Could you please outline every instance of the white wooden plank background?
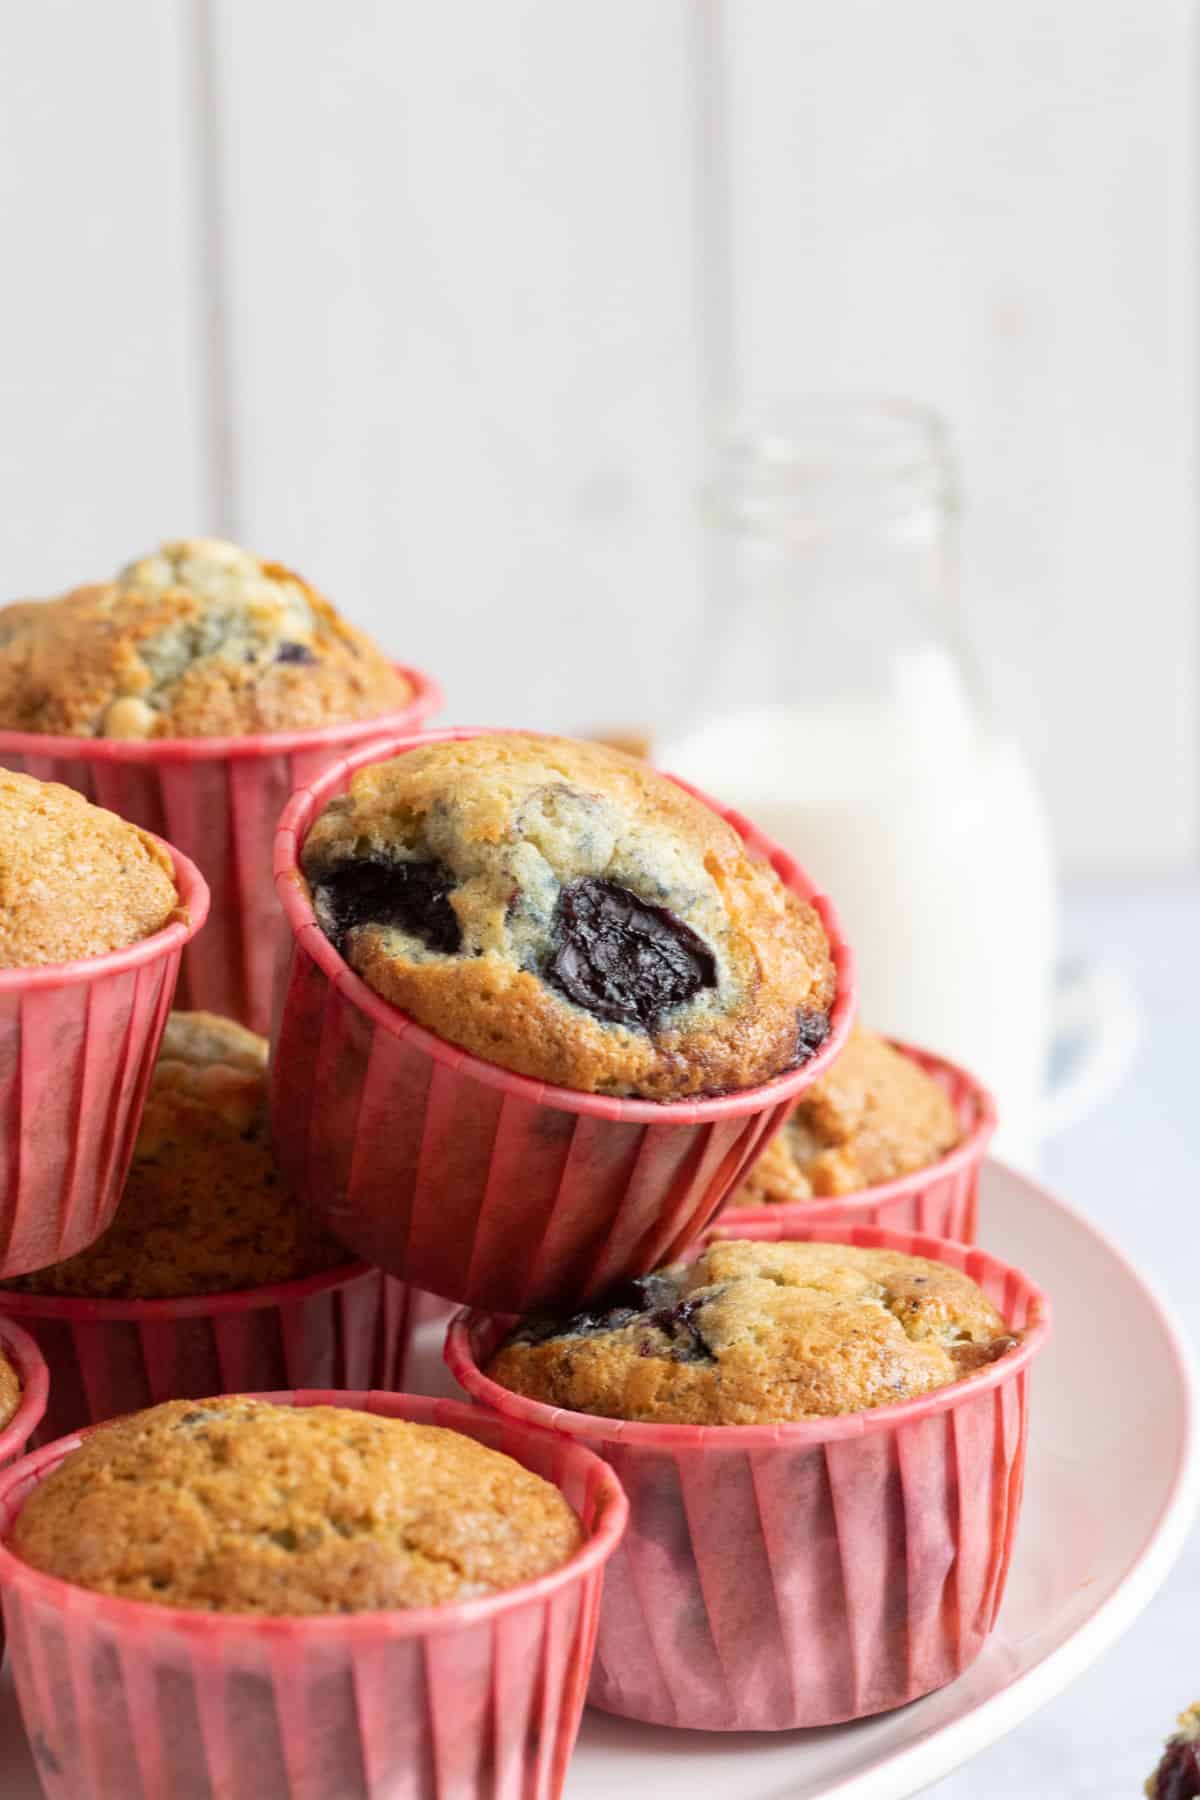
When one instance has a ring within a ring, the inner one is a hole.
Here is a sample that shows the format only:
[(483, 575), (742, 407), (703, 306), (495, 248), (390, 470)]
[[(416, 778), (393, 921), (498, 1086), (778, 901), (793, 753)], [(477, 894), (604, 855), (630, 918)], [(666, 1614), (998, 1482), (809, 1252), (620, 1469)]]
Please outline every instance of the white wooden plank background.
[(208, 433), (199, 285), (192, 24), (190, 9), (156, 0), (115, 0), (104, 6), (44, 0), (0, 8), (0, 594), (42, 594), (116, 567), (136, 548), (205, 518), (209, 503)]
[(751, 403), (768, 392), (847, 387), (906, 392), (937, 404), (953, 422), (965, 469), (964, 591), (983, 658), (1046, 783), (1067, 860), (1102, 871), (1185, 861), (1197, 848), (1198, 645), (1195, 541), (1197, 12), (1190, 0), (1007, 0), (1003, 6), (963, 6), (960, 0), (844, 0), (836, 7), (771, 0), (739, 0), (726, 10), (737, 391)]
[(1188, 865), (1197, 855), (1196, 401), (1196, 0), (1013, 0), (1005, 7), (800, 0), (448, 0), (444, 5), (237, 0), (45, 0), (40, 8), (0, 8), (0, 474), (2, 591), (45, 591), (182, 529), (227, 529), (306, 569), (394, 647), (443, 673), (455, 716), (576, 726), (663, 718), (687, 687), (705, 584), (712, 582), (692, 504), (708, 434), (722, 412), (769, 392), (844, 385), (907, 392), (948, 412), (963, 452), (969, 504), (965, 585), (971, 625), (1005, 707), (1036, 755), (1069, 867), (1134, 873)]
[(555, 0), (334, 9), (268, 0), (250, 7), (219, 0), (219, 64), (226, 81), (235, 385), (241, 528), (253, 541), (281, 545), (396, 647), (443, 674), (453, 715), (501, 723), (653, 718), (678, 660), (678, 640), (697, 603), (697, 550), (690, 514), (699, 445), (687, 71), (681, 5), (561, 5)]

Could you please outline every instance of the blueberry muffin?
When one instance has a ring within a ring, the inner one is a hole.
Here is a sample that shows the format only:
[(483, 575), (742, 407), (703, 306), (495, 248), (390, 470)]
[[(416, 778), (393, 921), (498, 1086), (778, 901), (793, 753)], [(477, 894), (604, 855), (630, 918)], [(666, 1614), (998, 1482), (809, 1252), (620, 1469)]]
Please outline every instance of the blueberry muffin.
[(0, 1349), (0, 1430), (4, 1429), (12, 1420), (21, 1404), (22, 1390), (21, 1382), (16, 1370), (7, 1356)]
[(586, 1313), (564, 1320), (537, 1318), (522, 1322), (492, 1357), (487, 1373), (510, 1391), (568, 1410), (621, 1419), (692, 1425), (780, 1423), (854, 1412), (906, 1400), (947, 1385), (1011, 1350), (1016, 1340), (980, 1287), (956, 1269), (899, 1252), (834, 1244), (733, 1242), (715, 1243), (691, 1265), (676, 1265), (630, 1282)]
[(776, 1135), (731, 1202), (735, 1206), (759, 1206), (847, 1194), (900, 1177), (937, 1161), (959, 1142), (961, 1131), (955, 1109), (943, 1088), (920, 1065), (874, 1034), (857, 1026), (834, 1063), (801, 1097), (783, 1130)]
[(510, 1458), (453, 1431), (331, 1406), (292, 1407), (237, 1397), (198, 1402), (172, 1401), (99, 1428), (29, 1495), (10, 1535), (9, 1547), (28, 1564), (79, 1586), (121, 1598), (209, 1612), (312, 1615), (440, 1605), (486, 1596), (547, 1573), (563, 1564), (583, 1542), (579, 1521), (558, 1490)]
[(66, 962), (129, 948), (183, 915), (169, 857), (148, 834), (114, 814), (91, 804), (72, 789), (0, 768), (0, 968), (22, 968)]
[(1200, 1702), (1179, 1716), (1179, 1729), (1168, 1741), (1158, 1766), (1145, 1785), (1144, 1792), (1148, 1800), (1200, 1800)]
[(358, 771), (348, 794), (329, 803), (310, 831), (301, 856), (320, 925), (352, 966), (379, 994), (438, 1035), (512, 1071), (578, 1090), (661, 1100), (753, 1087), (809, 1058), (826, 1037), (836, 981), (825, 934), (815, 909), (788, 891), (768, 864), (751, 858), (737, 833), (715, 813), (643, 763), (605, 746), (515, 734), (433, 744)]
[(168, 1021), (127, 1181), (115, 1220), (95, 1243), (76, 1256), (3, 1285), (44, 1295), (120, 1299), (153, 1299), (222, 1294), (290, 1280), (351, 1262), (347, 1250), (309, 1221), (278, 1174), (270, 1144), (267, 1115), (267, 1041), (230, 1020), (206, 1013), (173, 1013)]
[(200, 737), (301, 730), (368, 717), (404, 706), (412, 690), (371, 641), (348, 624), (325, 599), (294, 573), (218, 539), (173, 541), (125, 568), (115, 580), (83, 586), (53, 600), (15, 603), (0, 610), (0, 727), (34, 732), (126, 739)]

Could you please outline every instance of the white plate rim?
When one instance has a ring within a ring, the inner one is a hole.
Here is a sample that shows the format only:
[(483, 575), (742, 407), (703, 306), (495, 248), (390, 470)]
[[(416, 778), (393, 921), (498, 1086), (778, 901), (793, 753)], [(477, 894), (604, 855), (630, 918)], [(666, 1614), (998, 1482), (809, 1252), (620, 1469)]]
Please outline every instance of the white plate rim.
[[(1120, 1584), (1067, 1639), (996, 1692), (950, 1723), (931, 1727), (927, 1735), (860, 1772), (826, 1786), (814, 1800), (905, 1800), (953, 1771), (1051, 1701), (1120, 1638), (1155, 1595), (1181, 1553), (1200, 1507), (1200, 1444), (1198, 1440), (1197, 1363), (1189, 1342), (1170, 1306), (1116, 1240), (1082, 1212), (1022, 1170), (995, 1157), (986, 1162), (1026, 1187), (1039, 1201), (1067, 1216), (1078, 1229), (1100, 1242), (1147, 1299), (1174, 1364), (1182, 1399), (1182, 1422), (1175, 1471), (1156, 1519)], [(798, 1790), (787, 1787), (776, 1790), (774, 1800), (786, 1800)]]

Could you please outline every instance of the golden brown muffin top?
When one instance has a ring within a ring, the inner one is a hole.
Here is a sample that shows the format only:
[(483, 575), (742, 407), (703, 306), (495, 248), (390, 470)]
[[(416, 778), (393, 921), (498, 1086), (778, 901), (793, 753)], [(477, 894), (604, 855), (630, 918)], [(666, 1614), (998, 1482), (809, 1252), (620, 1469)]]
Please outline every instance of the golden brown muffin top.
[(955, 1109), (944, 1089), (920, 1065), (875, 1034), (857, 1026), (831, 1067), (802, 1095), (783, 1130), (773, 1138), (730, 1204), (734, 1206), (757, 1206), (847, 1194), (900, 1177), (937, 1161), (960, 1141), (961, 1131)]
[(220, 736), (307, 729), (372, 716), (404, 705), (412, 690), (376, 647), (297, 574), (218, 539), (191, 539), (166, 543), (156, 552), (129, 565), (115, 580), (82, 586), (52, 600), (16, 603), (0, 610), (0, 726), (24, 731), (129, 739)]
[(176, 1012), (168, 1020), (128, 1178), (115, 1219), (97, 1241), (74, 1257), (4, 1284), (23, 1291), (49, 1295), (126, 1299), (154, 1299), (242, 1291), (349, 1264), (351, 1254), (307, 1218), (276, 1169), (267, 1126), (267, 1040), (228, 1019), (204, 1012)]
[(504, 1388), (557, 1407), (611, 1418), (694, 1425), (738, 1425), (785, 1422), (856, 1412), (916, 1397), (957, 1380), (1011, 1348), (1015, 1341), (1001, 1316), (974, 1281), (949, 1266), (893, 1251), (832, 1244), (728, 1241), (711, 1245), (691, 1266), (681, 1264), (629, 1283), (590, 1312), (569, 1320), (534, 1319), (523, 1323), (492, 1357), (486, 1373)]
[(132, 946), (183, 915), (169, 857), (148, 834), (116, 815), (94, 805), (71, 788), (0, 769), (0, 967), (21, 968), (72, 961)]
[(21, 1382), (16, 1370), (7, 1355), (0, 1348), (0, 1431), (10, 1423), (20, 1406), (23, 1392)]
[(513, 1460), (457, 1432), (332, 1406), (290, 1407), (236, 1397), (199, 1402), (173, 1401), (103, 1426), (92, 1434), (29, 1494), (10, 1536), (10, 1548), (33, 1567), (93, 1591), (153, 1604), (214, 1612), (249, 1612), (273, 1615), (332, 1614), (447, 1604), (492, 1594), (544, 1574), (563, 1564), (583, 1541), (579, 1520), (557, 1489)]
[(505, 1068), (570, 1088), (658, 1100), (752, 1087), (807, 1059), (826, 1037), (836, 981), (825, 932), (815, 909), (788, 891), (768, 864), (752, 858), (728, 822), (643, 763), (605, 746), (514, 733), (429, 745), (358, 771), (348, 794), (329, 803), (309, 833), (301, 855), (321, 926), (368, 985), (431, 1031)]

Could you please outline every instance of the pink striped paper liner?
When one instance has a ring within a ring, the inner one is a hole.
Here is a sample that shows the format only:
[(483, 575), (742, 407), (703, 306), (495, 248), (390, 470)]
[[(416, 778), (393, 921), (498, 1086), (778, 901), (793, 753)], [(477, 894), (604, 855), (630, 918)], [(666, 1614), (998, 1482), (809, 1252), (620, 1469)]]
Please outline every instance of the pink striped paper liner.
[(746, 1224), (776, 1221), (876, 1225), (971, 1243), (976, 1239), (980, 1170), (998, 1120), (990, 1091), (962, 1067), (925, 1050), (891, 1038), (893, 1047), (914, 1061), (942, 1087), (954, 1105), (962, 1133), (959, 1144), (935, 1162), (901, 1177), (840, 1196), (818, 1196), (810, 1200), (749, 1206), (729, 1205), (719, 1223), (720, 1235), (738, 1237)]
[(158, 1048), (175, 989), (182, 950), (203, 926), (208, 910), (208, 889), (191, 861), (166, 844), (184, 916), (132, 947), (68, 963), (0, 970), (0, 1277), (14, 1276), (63, 1260), (91, 1243), (111, 1221), (122, 1192)]
[(145, 1300), (62, 1297), (10, 1291), (0, 1292), (0, 1317), (16, 1318), (40, 1348), (50, 1372), (50, 1403), (33, 1443), (41, 1444), (169, 1399), (204, 1398), (215, 1393), (308, 1388), (393, 1390), (401, 1388), (413, 1321), (410, 1289), (379, 1271), (355, 1264), (304, 1278), (221, 1295)]
[(269, 1029), (275, 961), (282, 929), (271, 876), (273, 838), (279, 816), (290, 794), (356, 745), (403, 730), (412, 732), (441, 705), (442, 695), (435, 681), (415, 669), (397, 666), (414, 691), (408, 705), (379, 716), (310, 730), (220, 738), (125, 740), (74, 737), (0, 730), (0, 765), (63, 784), (176, 845), (201, 867), (212, 893), (209, 929), (185, 950), (177, 1004), (182, 1008), (210, 1010), (239, 1020), (265, 1035)]
[[(24, 1455), (38, 1428), (46, 1410), (49, 1382), (47, 1367), (38, 1347), (30, 1335), (13, 1322), (0, 1317), (0, 1350), (15, 1370), (21, 1385), (20, 1402), (12, 1417), (0, 1431), (0, 1472)], [(3, 1656), (5, 1642), (3, 1628), (0, 1623), (0, 1660)]]
[(464, 1312), (450, 1328), (445, 1360), (468, 1395), (504, 1418), (545, 1425), (596, 1451), (610, 1463), (630, 1498), (630, 1527), (606, 1580), (589, 1702), (605, 1711), (656, 1724), (707, 1730), (777, 1730), (832, 1724), (899, 1707), (957, 1678), (982, 1650), (1002, 1600), (1020, 1507), (1027, 1435), (1029, 1365), (1049, 1337), (1049, 1303), (1029, 1278), (977, 1249), (927, 1236), (852, 1225), (802, 1225), (774, 1219), (745, 1228), (745, 1239), (843, 1242), (896, 1249), (947, 1263), (977, 1280), (1022, 1339), (1018, 1348), (961, 1381), (911, 1401), (850, 1415), (778, 1425), (694, 1427), (623, 1422), (564, 1411), (510, 1393), (482, 1373), (506, 1322)]
[[(333, 1616), (280, 1618), (188, 1612), (94, 1594), (34, 1570), (0, 1546), (0, 1584), (18, 1698), (47, 1800), (367, 1800), (556, 1800), (579, 1725), (593, 1649), (603, 1568), (624, 1530), (627, 1506), (613, 1473), (601, 1460), (557, 1435), (502, 1420), (460, 1403), (381, 1393), (309, 1391), (265, 1397), (299, 1405), (331, 1404), (455, 1429), (509, 1455), (559, 1487), (583, 1520), (587, 1541), (561, 1569), (496, 1595), (444, 1607)], [(0, 1479), (0, 1532), (6, 1537), (26, 1496), (80, 1441), (72, 1436), (32, 1453)]]
[(328, 801), (345, 791), (355, 770), (426, 744), (480, 736), (476, 728), (384, 740), (345, 758), (293, 797), (280, 823), (275, 862), (277, 889), (293, 935), (281, 982), (272, 1053), (272, 1122), (277, 1155), (291, 1184), (357, 1254), (423, 1289), (498, 1312), (582, 1302), (620, 1277), (644, 1272), (670, 1259), (705, 1227), (783, 1120), (792, 1101), (828, 1067), (848, 1033), (855, 1004), (852, 959), (832, 910), (793, 860), (740, 816), (699, 795), (822, 916), (838, 976), (829, 1038), (810, 1062), (758, 1087), (713, 1098), (665, 1103), (583, 1093), (513, 1074), (433, 1035), (381, 998), (356, 976), (319, 929), (297, 861), (311, 822)]

